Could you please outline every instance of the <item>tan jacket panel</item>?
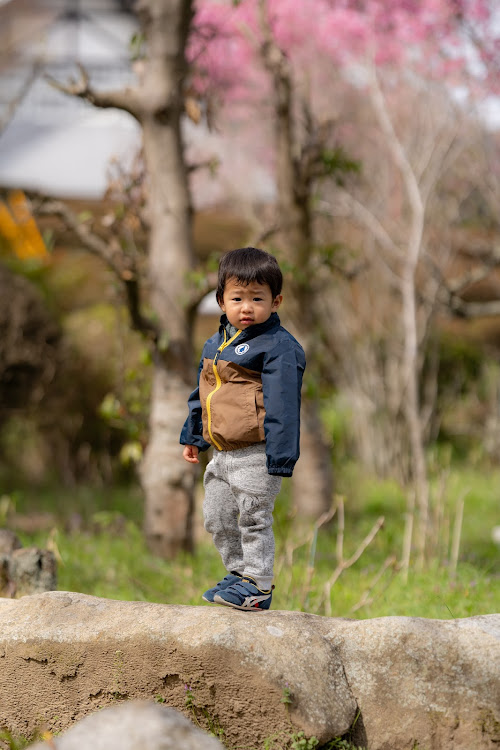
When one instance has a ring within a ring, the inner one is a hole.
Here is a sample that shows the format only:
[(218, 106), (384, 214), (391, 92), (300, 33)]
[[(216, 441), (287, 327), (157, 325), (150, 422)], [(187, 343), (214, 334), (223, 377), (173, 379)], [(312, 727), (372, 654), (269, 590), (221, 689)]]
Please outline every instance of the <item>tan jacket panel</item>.
[(213, 368), (213, 360), (205, 358), (200, 376), (199, 390), (202, 407), (203, 436), (206, 441), (223, 450), (233, 450), (245, 447), (265, 440), (264, 427), (264, 419), (265, 415), (261, 377), (260, 373), (241, 367), (234, 363), (219, 359), (216, 366), (221, 383), (218, 388)]

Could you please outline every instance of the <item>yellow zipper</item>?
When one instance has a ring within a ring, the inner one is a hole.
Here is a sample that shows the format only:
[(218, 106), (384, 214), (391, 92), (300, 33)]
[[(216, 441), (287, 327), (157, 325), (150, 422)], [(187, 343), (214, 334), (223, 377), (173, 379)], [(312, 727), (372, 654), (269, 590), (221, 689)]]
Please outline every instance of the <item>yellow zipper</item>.
[(213, 361), (213, 370), (216, 381), (216, 386), (214, 390), (208, 394), (206, 403), (208, 422), (208, 431), (212, 442), (218, 450), (222, 450), (222, 448), (214, 438), (212, 433), (211, 424), (211, 409), (210, 405), (212, 396), (218, 391), (222, 383), (217, 368), (217, 364), (218, 356), (225, 348), (231, 344), (242, 331), (239, 330), (226, 342), (226, 332), (224, 329), (224, 341), (218, 349)]

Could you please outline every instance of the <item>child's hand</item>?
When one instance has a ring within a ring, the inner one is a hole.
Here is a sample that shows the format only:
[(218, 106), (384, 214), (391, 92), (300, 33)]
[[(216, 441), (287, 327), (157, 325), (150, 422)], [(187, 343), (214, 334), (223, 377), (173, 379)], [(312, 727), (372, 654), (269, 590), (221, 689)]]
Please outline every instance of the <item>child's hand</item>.
[(199, 451), (197, 446), (185, 445), (183, 452), (183, 458), (190, 463), (197, 464), (199, 463), (198, 455)]

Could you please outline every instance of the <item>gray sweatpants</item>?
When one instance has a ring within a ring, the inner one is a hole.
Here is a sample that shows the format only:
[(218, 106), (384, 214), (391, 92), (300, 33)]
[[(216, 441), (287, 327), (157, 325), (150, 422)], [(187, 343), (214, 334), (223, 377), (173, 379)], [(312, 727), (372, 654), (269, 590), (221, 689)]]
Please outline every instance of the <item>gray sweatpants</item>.
[(205, 529), (211, 534), (227, 571), (234, 571), (254, 578), (259, 588), (266, 590), (272, 586), (275, 544), (272, 527), (274, 503), (281, 486), (281, 477), (267, 474), (265, 444), (261, 443), (241, 449), (232, 451), (215, 451), (206, 469), (204, 477), (205, 496), (203, 506)]

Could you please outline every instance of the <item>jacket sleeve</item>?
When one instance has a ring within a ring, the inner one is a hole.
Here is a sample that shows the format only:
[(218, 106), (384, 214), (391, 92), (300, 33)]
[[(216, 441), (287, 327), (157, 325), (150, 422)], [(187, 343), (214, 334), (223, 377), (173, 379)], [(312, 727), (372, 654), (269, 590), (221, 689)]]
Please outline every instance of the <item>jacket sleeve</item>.
[(269, 352), (265, 354), (262, 373), (262, 381), (265, 412), (264, 428), (266, 441), (267, 473), (285, 477), (291, 476), (296, 462), (299, 456), (300, 430), (300, 412), (302, 379), (305, 367), (305, 355), (298, 342), (290, 341), (285, 343), (281, 342)]
[(180, 439), (180, 443), (184, 445), (193, 445), (198, 447), (202, 451), (207, 450), (211, 445), (205, 441), (203, 437), (202, 408), (199, 393), (199, 386), (200, 374), (203, 367), (203, 362), (204, 358), (202, 354), (198, 370), (197, 383), (197, 387), (190, 395), (188, 399), (188, 405), (189, 413), (181, 432)]

